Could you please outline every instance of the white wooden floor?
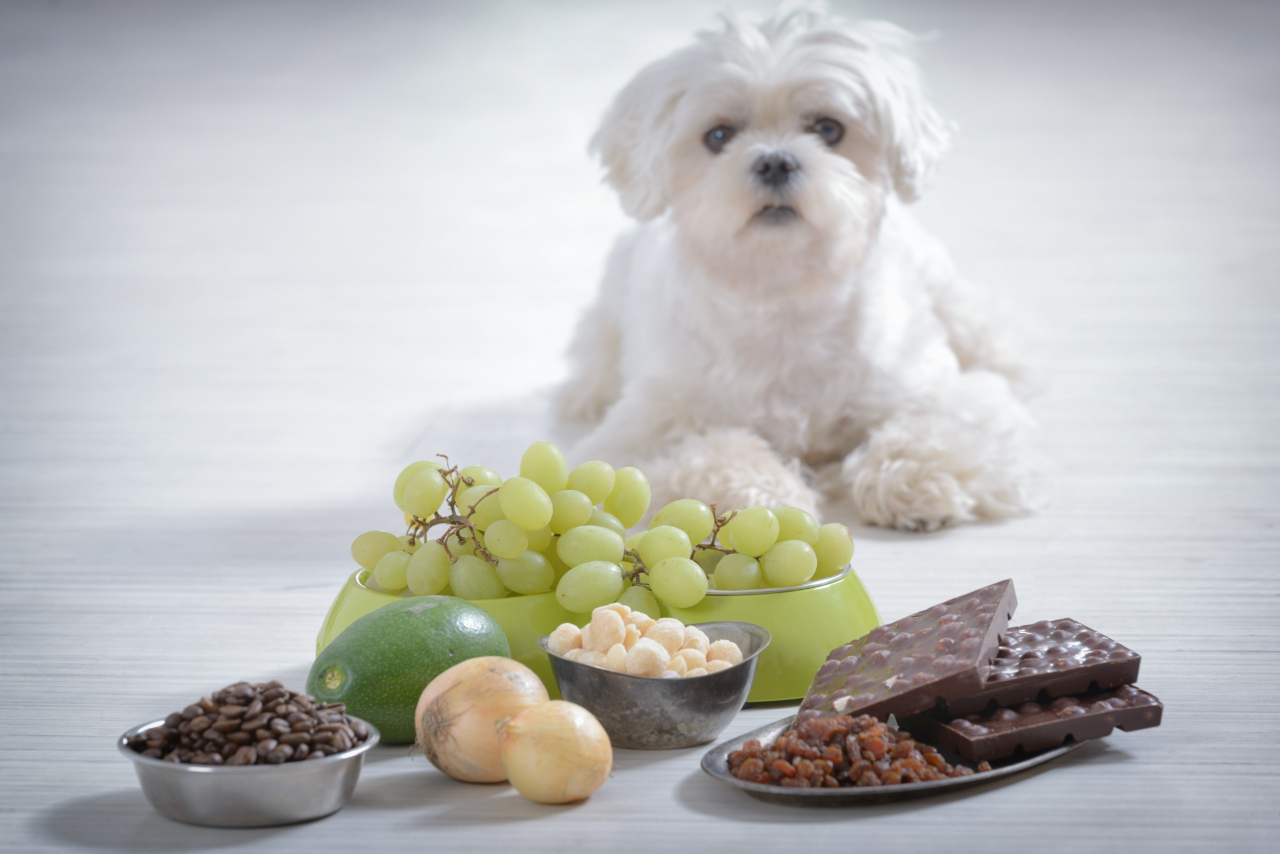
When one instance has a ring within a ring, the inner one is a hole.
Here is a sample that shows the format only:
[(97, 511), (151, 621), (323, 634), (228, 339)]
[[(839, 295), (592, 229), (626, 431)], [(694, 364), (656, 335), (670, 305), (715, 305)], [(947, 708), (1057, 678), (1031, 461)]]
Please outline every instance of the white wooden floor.
[[(798, 845), (860, 850), (1273, 851), (1280, 846), (1280, 628), (1280, 360), (1280, 162), (1280, 5), (1259, 3), (989, 4), (872, 0), (859, 8), (941, 36), (925, 54), (938, 103), (964, 130), (920, 216), (949, 243), (963, 271), (1014, 298), (1047, 388), (1040, 445), (1056, 476), (1056, 503), (1035, 519), (922, 536), (859, 530), (857, 567), (889, 619), (1006, 576), (1016, 579), (1022, 620), (1074, 616), (1144, 654), (1142, 685), (1166, 702), (1164, 726), (1092, 744), (1039, 774), (952, 798), (859, 810), (812, 812), (758, 804), (699, 773), (700, 750), (618, 754), (614, 778), (582, 806), (536, 807), (504, 788), (456, 785), (400, 749), (376, 750), (349, 808), (318, 824), (259, 831), (217, 831), (172, 824), (152, 812), (112, 741), (119, 732), (240, 677), (303, 684), (319, 622), (348, 569), (347, 544), (356, 532), (395, 524), (389, 483), (409, 458), (442, 450), (510, 472), (521, 448), (545, 431), (539, 394), (561, 374), (559, 354), (622, 217), (583, 150), (596, 116), (633, 70), (708, 22), (719, 3), (310, 4), (6, 3), (0, 9), (0, 850), (481, 850), (792, 850)], [(784, 716), (786, 706), (745, 710), (729, 735)]]

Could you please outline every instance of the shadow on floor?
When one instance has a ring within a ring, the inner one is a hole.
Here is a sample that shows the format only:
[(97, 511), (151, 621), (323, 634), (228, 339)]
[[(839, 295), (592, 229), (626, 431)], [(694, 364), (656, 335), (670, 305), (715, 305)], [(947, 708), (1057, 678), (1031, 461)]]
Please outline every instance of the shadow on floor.
[(210, 828), (180, 823), (164, 818), (152, 808), (139, 789), (117, 791), (69, 800), (40, 813), (32, 819), (32, 835), (62, 848), (78, 847), (137, 852), (168, 851), (196, 851), (250, 844), (270, 839), (288, 831), (290, 827), (256, 828)]

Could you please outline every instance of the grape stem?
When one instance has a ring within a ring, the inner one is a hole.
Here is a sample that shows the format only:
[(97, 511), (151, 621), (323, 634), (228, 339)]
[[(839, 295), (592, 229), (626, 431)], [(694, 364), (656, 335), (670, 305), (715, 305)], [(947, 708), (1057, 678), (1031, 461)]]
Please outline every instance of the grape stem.
[[(715, 511), (717, 506), (714, 502), (709, 505), (713, 514), (713, 528), (706, 541), (693, 546), (693, 551), (695, 555), (698, 550), (712, 550), (727, 554), (735, 553), (734, 550), (716, 544), (718, 533), (738, 514), (736, 510), (719, 517), (715, 516)], [(639, 581), (639, 575), (648, 571), (639, 554), (637, 549), (625, 549), (623, 558), (633, 563), (633, 569), (623, 571), (623, 576), (634, 585), (649, 589), (649, 585)]]
[[(462, 476), (455, 465), (439, 472), (450, 488), (446, 495), (447, 513), (443, 514), (438, 510), (428, 519), (415, 516), (407, 531), (411, 547), (417, 541), (427, 541), (429, 530), (440, 525), (448, 525), (444, 534), (435, 540), (444, 547), (451, 564), (458, 560), (449, 548), (448, 539), (455, 537), (461, 545), (466, 539), (464, 532), (470, 530), (476, 554), (495, 566), (499, 562), (479, 541), (479, 531), (472, 519), (478, 504), (498, 491), (498, 487), (491, 488), (476, 504), (466, 505), (470, 509), (464, 514), (459, 511), (457, 496), (463, 486), (475, 486), (474, 478)], [(437, 454), (449, 465), (448, 455)]]

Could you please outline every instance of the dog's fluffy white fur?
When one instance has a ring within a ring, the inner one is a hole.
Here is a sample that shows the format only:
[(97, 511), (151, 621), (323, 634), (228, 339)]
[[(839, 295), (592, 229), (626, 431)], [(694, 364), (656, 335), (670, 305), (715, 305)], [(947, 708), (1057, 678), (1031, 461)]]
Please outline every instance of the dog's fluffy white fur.
[(850, 496), (864, 523), (915, 530), (1023, 513), (1035, 504), (1034, 477), (1022, 447), (1031, 419), (1020, 396), (1021, 369), (999, 301), (959, 278), (943, 247), (916, 223), (903, 204), (917, 199), (948, 143), (949, 127), (923, 97), (909, 33), (884, 22), (844, 23), (809, 5), (763, 20), (726, 15), (722, 30), (698, 34), (696, 42), (644, 68), (616, 97), (592, 142), (625, 209), (641, 225), (617, 241), (598, 298), (581, 322), (571, 351), (572, 373), (556, 399), (560, 417), (592, 425), (572, 455), (640, 466), (650, 478), (656, 507), (676, 497), (695, 497), (728, 507), (792, 505), (815, 511), (820, 491)]

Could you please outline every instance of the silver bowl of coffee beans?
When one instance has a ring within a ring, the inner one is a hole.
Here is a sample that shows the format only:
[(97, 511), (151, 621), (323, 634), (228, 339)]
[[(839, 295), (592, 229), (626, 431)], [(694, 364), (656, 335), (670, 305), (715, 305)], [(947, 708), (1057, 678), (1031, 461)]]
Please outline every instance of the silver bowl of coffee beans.
[(175, 820), (201, 825), (231, 827), (258, 827), (297, 823), (333, 814), (345, 805), (354, 790), (366, 752), (379, 742), (379, 731), (369, 723), (346, 715), (343, 704), (318, 703), (311, 696), (288, 691), (277, 682), (253, 684), (243, 682), (228, 686), (164, 718), (127, 730), (118, 740), (119, 751), (133, 761), (145, 796), (160, 813)]

